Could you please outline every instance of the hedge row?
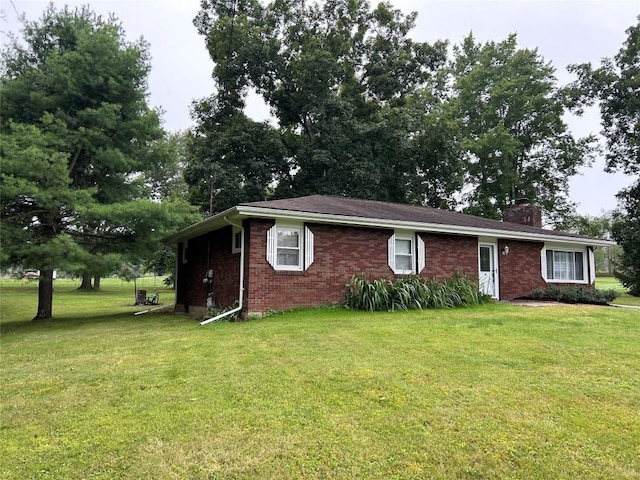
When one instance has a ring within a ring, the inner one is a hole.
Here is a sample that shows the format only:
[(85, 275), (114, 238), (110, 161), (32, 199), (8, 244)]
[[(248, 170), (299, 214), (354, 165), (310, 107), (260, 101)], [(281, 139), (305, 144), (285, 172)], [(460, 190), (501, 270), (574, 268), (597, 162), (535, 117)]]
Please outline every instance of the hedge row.
[(552, 300), (571, 303), (607, 304), (616, 298), (619, 294), (614, 290), (598, 290), (578, 286), (574, 287), (570, 286), (557, 286), (551, 285), (544, 288), (538, 288), (533, 290), (529, 293), (527, 298), (545, 300)]

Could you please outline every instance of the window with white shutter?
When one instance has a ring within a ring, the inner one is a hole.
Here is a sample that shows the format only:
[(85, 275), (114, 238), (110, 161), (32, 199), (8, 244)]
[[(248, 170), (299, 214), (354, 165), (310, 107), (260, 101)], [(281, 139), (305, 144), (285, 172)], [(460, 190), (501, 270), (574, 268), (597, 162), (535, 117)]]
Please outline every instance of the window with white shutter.
[(300, 271), (308, 269), (314, 260), (314, 238), (313, 233), (308, 227), (304, 227), (297, 225), (281, 224), (277, 223), (267, 231), (267, 260), (275, 270), (292, 271)]
[(409, 274), (416, 273), (416, 238), (414, 234), (404, 233), (395, 233), (388, 239), (388, 264), (395, 274)]

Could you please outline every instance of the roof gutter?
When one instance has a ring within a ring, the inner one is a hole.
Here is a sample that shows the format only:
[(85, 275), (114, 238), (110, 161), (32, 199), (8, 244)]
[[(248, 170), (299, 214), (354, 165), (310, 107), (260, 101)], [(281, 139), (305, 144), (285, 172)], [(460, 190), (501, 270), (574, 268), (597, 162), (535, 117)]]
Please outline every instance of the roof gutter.
[(550, 235), (542, 233), (522, 232), (488, 228), (438, 224), (434, 223), (411, 222), (396, 220), (376, 219), (343, 215), (305, 212), (238, 205), (236, 208), (239, 215), (246, 217), (269, 218), (289, 218), (303, 221), (379, 228), (402, 229), (440, 233), (477, 236), (486, 236), (503, 238), (513, 240), (528, 240), (599, 246), (611, 246), (617, 244), (609, 240), (590, 238), (583, 238), (561, 235)]
[(514, 231), (494, 228), (472, 227), (447, 224), (429, 223), (370, 218), (345, 215), (318, 213), (238, 205), (191, 226), (164, 239), (165, 243), (177, 243), (203, 234), (211, 230), (215, 224), (222, 221), (237, 226), (229, 221), (228, 216), (233, 216), (240, 219), (249, 217), (262, 218), (277, 218), (311, 222), (378, 228), (403, 229), (448, 234), (495, 237), (513, 240), (552, 242), (605, 247), (616, 245), (614, 241), (594, 238), (577, 237), (566, 235), (554, 235), (542, 233)]
[(162, 241), (168, 244), (173, 244), (181, 242), (188, 239), (196, 237), (211, 230), (210, 226), (218, 222), (222, 219), (228, 223), (231, 223), (226, 219), (237, 209), (235, 206), (213, 216), (207, 218), (173, 234), (163, 238)]
[(244, 240), (245, 232), (244, 228), (242, 224), (238, 225), (229, 221), (226, 215), (223, 217), (224, 221), (233, 226), (240, 228), (241, 234), (240, 264), (239, 275), (239, 294), (238, 307), (211, 318), (205, 319), (200, 322), (200, 325), (206, 325), (241, 311), (243, 307), (244, 285), (244, 266), (245, 244)]

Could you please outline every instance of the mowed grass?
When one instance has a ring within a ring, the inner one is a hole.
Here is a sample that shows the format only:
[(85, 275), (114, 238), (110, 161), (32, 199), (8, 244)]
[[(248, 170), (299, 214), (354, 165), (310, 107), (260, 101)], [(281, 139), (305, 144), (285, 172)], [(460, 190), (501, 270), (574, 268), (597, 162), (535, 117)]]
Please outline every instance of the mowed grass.
[(621, 305), (640, 306), (640, 297), (631, 296), (619, 281), (614, 277), (597, 277), (596, 282), (596, 288), (604, 290), (614, 290), (620, 294), (612, 303)]
[(335, 308), (291, 312), (241, 323), (217, 323), (202, 327), (188, 317), (168, 314), (133, 315), (131, 284), (105, 286), (105, 292), (82, 294), (56, 286), (56, 321), (37, 323), (29, 322), (35, 311), (35, 287), (2, 286), (0, 478), (254, 479), (258, 478), (471, 479), (489, 478), (530, 479), (636, 479), (640, 477), (640, 320), (638, 310), (588, 306), (521, 307), (500, 304), (447, 311), (360, 313)]

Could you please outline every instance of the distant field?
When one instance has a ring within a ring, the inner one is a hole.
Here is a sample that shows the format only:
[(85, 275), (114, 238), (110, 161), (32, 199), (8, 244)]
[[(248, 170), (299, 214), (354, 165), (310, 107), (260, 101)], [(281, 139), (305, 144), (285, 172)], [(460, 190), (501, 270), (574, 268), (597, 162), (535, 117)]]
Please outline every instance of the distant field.
[[(638, 311), (594, 306), (523, 307), (499, 304), (453, 310), (369, 314), (336, 308), (295, 311), (242, 323), (217, 323), (202, 327), (188, 317), (169, 314), (133, 315), (133, 285), (117, 281), (105, 283), (102, 292), (76, 292), (73, 284), (56, 283), (54, 321), (34, 323), (36, 292), (34, 286), (0, 284), (1, 351), (0, 388), (0, 478), (15, 479), (308, 479), (481, 479), (637, 479), (640, 474), (640, 380), (640, 326)], [(171, 298), (171, 291), (160, 291), (163, 299)]]
[(628, 294), (626, 290), (618, 280), (614, 277), (596, 277), (596, 288), (606, 290), (612, 289), (620, 293), (620, 296), (615, 299), (613, 303), (623, 305), (640, 306), (640, 297), (635, 297)]
[(596, 277), (596, 288), (601, 289), (612, 289), (618, 291), (622, 293), (626, 293), (626, 289), (622, 285), (615, 277)]
[[(54, 317), (64, 316), (79, 317), (101, 313), (112, 313), (122, 309), (133, 312), (140, 307), (133, 306), (136, 299), (133, 281), (127, 282), (118, 278), (102, 278), (100, 291), (92, 291), (86, 292), (77, 290), (81, 282), (77, 279), (54, 279), (53, 312)], [(4, 303), (9, 301), (12, 296), (12, 310), (3, 307), (1, 319), (4, 321), (15, 316), (22, 318), (32, 318), (36, 312), (38, 280), (0, 279), (0, 294)], [(161, 277), (143, 277), (136, 281), (137, 288), (147, 290), (148, 294), (159, 292), (161, 304), (173, 304), (174, 298), (174, 291), (165, 287)]]
[[(134, 285), (133, 281), (126, 281), (122, 279), (114, 277), (101, 278), (101, 289), (115, 289), (119, 291), (130, 289), (133, 291)], [(26, 280), (20, 279), (0, 278), (0, 288), (5, 287), (16, 287), (37, 288), (38, 283), (38, 279)], [(139, 288), (164, 288), (163, 280), (165, 277), (144, 276), (137, 279), (136, 283)], [(77, 289), (80, 285), (81, 281), (77, 278), (70, 279), (64, 278), (58, 278), (54, 280), (54, 287), (60, 288), (64, 290), (70, 290)]]

